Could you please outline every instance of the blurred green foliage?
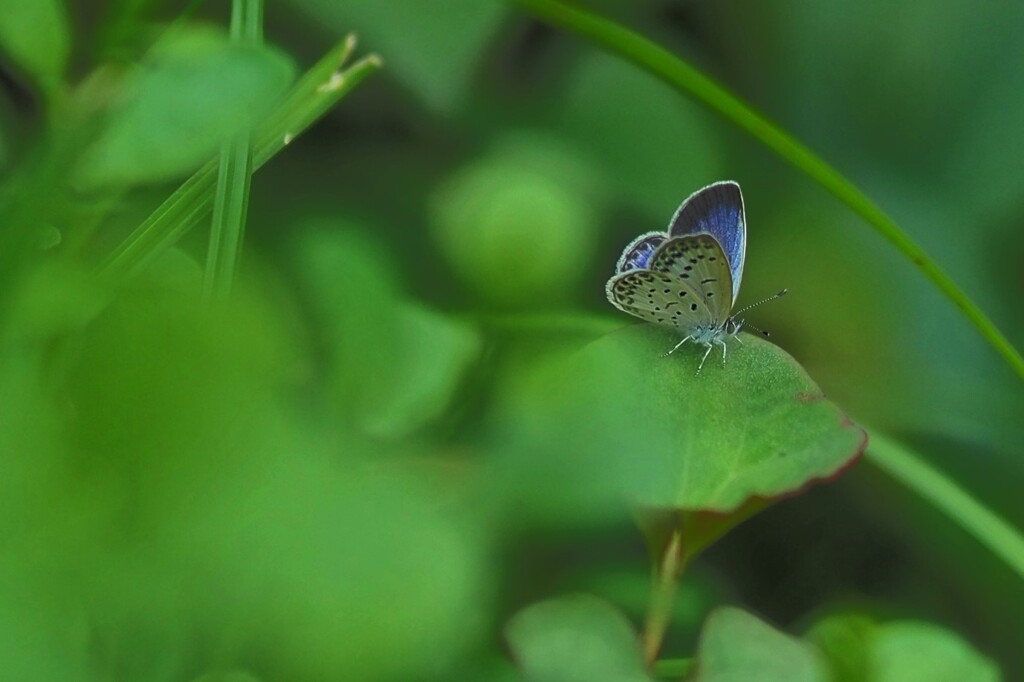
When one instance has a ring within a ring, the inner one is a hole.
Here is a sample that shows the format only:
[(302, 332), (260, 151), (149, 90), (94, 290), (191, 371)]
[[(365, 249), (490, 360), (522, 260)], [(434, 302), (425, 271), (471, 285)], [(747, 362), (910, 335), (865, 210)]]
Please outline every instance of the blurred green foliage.
[(60, 0), (7, 0), (0, 16), (0, 44), (10, 61), (25, 75), (32, 79), (44, 95), (48, 96), (58, 89), (64, 76), (70, 50), (70, 27)]
[[(641, 72), (496, 0), (267, 3), (265, 47), (240, 47), (226, 39), (230, 3), (120, 0), (75, 3), (11, 0), (0, 14), (0, 658), (4, 680), (202, 681), (651, 679), (638, 644), (654, 559), (671, 531), (686, 537), (686, 568), (662, 656), (688, 659), (670, 677), (700, 680), (997, 680), (1023, 675), (1024, 591), (1017, 576), (950, 521), (864, 465), (804, 495), (807, 486), (853, 464), (864, 443), (845, 413), (898, 437), (1020, 528), (1024, 397), (1015, 378), (950, 305), (854, 217), (777, 159)], [(974, 9), (885, 3), (595, 2), (579, 3), (609, 12), (723, 81), (841, 168), (900, 221), (1013, 338), (1021, 338), (1021, 159), (1011, 142), (1024, 134), (1019, 4)], [(744, 300), (788, 286), (792, 295), (755, 313), (778, 345), (747, 337), (695, 379), (695, 350), (658, 357), (675, 343), (671, 333), (632, 324), (605, 303), (604, 284), (623, 245), (638, 233), (661, 229), (683, 196), (722, 176), (743, 182), (750, 233)], [(149, 216), (174, 212), (163, 201), (232, 135), (268, 128), (297, 73), (315, 62), (352, 30), (388, 67), (360, 85), (307, 134), (281, 140), (253, 183), (242, 275), (229, 302), (211, 305), (200, 298), (207, 221), (136, 273), (98, 273), (113, 249)]]
[(525, 136), (504, 137), (490, 154), (446, 179), (432, 198), (431, 214), (437, 245), (468, 288), (496, 307), (548, 307), (565, 304), (568, 292), (577, 286), (587, 265), (591, 262), (596, 240), (590, 229), (602, 209), (602, 194), (591, 169), (571, 153), (559, 149), (557, 139)]
[(759, 679), (767, 681), (822, 682), (829, 679), (824, 656), (806, 643), (777, 631), (746, 612), (730, 607), (725, 607), (711, 614), (706, 622), (699, 649), (699, 669), (694, 679), (703, 682), (721, 682)]
[(629, 621), (608, 604), (588, 595), (574, 595), (531, 606), (514, 616), (509, 623), (507, 633), (513, 656), (522, 667), (527, 680), (571, 682), (598, 679), (614, 682), (643, 682), (651, 679), (646, 673), (644, 661), (633, 639), (632, 627)]
[(129, 74), (102, 132), (78, 169), (77, 181), (86, 187), (124, 186), (179, 177), (211, 157), (223, 139), (249, 130), (266, 116), (292, 79), (293, 67), (283, 55), (266, 48), (230, 44), (223, 33), (206, 27), (172, 32), (155, 45), (137, 72)]

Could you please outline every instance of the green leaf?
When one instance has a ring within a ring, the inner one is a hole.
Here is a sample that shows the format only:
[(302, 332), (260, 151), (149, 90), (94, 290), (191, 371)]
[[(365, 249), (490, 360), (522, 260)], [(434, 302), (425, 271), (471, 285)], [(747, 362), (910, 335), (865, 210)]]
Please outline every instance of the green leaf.
[[(505, 454), (510, 483), (568, 511), (573, 503), (603, 509), (611, 500), (626, 498), (649, 508), (712, 513), (722, 526), (712, 529), (717, 536), (768, 499), (795, 493), (811, 483), (837, 475), (862, 452), (866, 438), (821, 391), (785, 351), (759, 338), (741, 334), (743, 344), (731, 343), (726, 366), (710, 357), (701, 376), (694, 375), (704, 349), (688, 346), (667, 357), (661, 357), (679, 340), (676, 334), (652, 325), (635, 325), (602, 337), (573, 356), (556, 358), (548, 369), (522, 380), (498, 417), (509, 447)], [(692, 535), (683, 539), (690, 556), (698, 548)]]
[(955, 633), (935, 625), (921, 622), (905, 621), (876, 624), (865, 616), (853, 613), (842, 613), (827, 617), (817, 622), (808, 633), (808, 638), (824, 652), (831, 665), (836, 682), (901, 682), (926, 679), (930, 682), (996, 682), (1002, 678), (996, 665), (976, 651)]
[(102, 134), (86, 155), (78, 169), (78, 181), (88, 187), (113, 186), (168, 180), (192, 170), (213, 156), (222, 142), (232, 135), (244, 132), (265, 118), (292, 80), (295, 70), (288, 58), (278, 51), (262, 46), (230, 44), (220, 32), (193, 29), (179, 33), (158, 46), (139, 71), (130, 76)]
[(821, 649), (829, 661), (836, 682), (859, 682), (866, 679), (867, 669), (866, 653), (867, 644), (876, 631), (876, 624), (868, 617), (858, 613), (831, 615), (817, 622), (806, 634), (806, 638)]
[(397, 334), (384, 349), (390, 356), (387, 375), (376, 377), (387, 381), (391, 389), (385, 400), (374, 409), (367, 409), (363, 422), (368, 432), (380, 436), (405, 436), (441, 415), (453, 397), (467, 371), (478, 359), (482, 345), (476, 329), (409, 301), (399, 301), (395, 308)]
[(61, 0), (5, 0), (0, 15), (0, 48), (13, 61), (39, 83), (43, 90), (51, 94), (59, 85), (63, 77), (70, 49), (69, 23)]
[(403, 297), (382, 253), (349, 226), (339, 225), (310, 234), (302, 243), (299, 269), (324, 330), (330, 389), (336, 421), (349, 420), (351, 425), (377, 436), (394, 437), (406, 435), (440, 415), (449, 403), (467, 369), (477, 360), (481, 345), (475, 330)]
[(292, 4), (302, 7), (320, 22), (336, 32), (355, 30), (376, 50), (386, 56), (390, 70), (411, 90), (430, 106), (439, 109), (450, 109), (460, 103), (476, 70), (479, 54), (497, 30), (506, 11), (500, 2), (493, 0), (377, 0), (370, 2), (338, 2), (334, 0), (292, 0)]
[[(827, 667), (822, 656), (813, 646), (780, 632), (740, 609), (725, 607), (714, 612), (709, 618), (702, 633), (694, 682), (826, 682), (830, 682)], [(904, 678), (908, 680), (926, 678)]]
[(574, 595), (533, 605), (518, 613), (508, 624), (506, 632), (513, 655), (524, 671), (526, 679), (532, 682), (642, 682), (649, 681), (637, 637), (629, 621), (609, 604), (597, 598), (586, 595)]
[(909, 680), (927, 680), (931, 682), (998, 682), (1001, 678), (998, 668), (989, 660), (982, 656), (955, 634), (931, 624), (910, 622), (897, 622), (881, 626), (871, 641), (868, 658), (868, 681), (873, 682), (905, 682)]

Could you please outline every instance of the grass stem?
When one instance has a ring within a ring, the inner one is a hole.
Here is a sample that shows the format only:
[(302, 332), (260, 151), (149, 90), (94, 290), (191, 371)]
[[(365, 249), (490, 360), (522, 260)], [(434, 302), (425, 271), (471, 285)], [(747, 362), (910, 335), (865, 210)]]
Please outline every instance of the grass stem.
[[(204, 297), (222, 299), (228, 297), (240, 257), (245, 229), (253, 169), (253, 153), (251, 133), (247, 131), (225, 142), (220, 155), (217, 181), (213, 204), (213, 216), (203, 285)], [(235, 44), (257, 46), (262, 43), (263, 0), (233, 0), (230, 38)]]
[[(253, 138), (253, 171), (257, 170), (329, 111), (366, 78), (382, 66), (382, 60), (376, 54), (364, 57), (345, 69), (345, 63), (355, 48), (355, 37), (350, 35), (332, 49), (300, 78), (275, 111), (257, 130)], [(101, 264), (103, 274), (115, 279), (127, 278), (139, 272), (173, 245), (212, 210), (219, 165), (218, 160), (210, 160), (188, 179), (114, 249)]]

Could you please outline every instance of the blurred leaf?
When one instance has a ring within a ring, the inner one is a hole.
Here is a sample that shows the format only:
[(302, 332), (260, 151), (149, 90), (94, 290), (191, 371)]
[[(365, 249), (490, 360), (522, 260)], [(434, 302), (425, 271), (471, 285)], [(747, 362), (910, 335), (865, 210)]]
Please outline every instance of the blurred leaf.
[(389, 70), (428, 105), (436, 109), (449, 110), (459, 104), (475, 72), (479, 54), (496, 31), (506, 11), (502, 2), (495, 0), (377, 0), (370, 2), (337, 2), (333, 0), (292, 0), (292, 4), (302, 7), (333, 33), (355, 31), (375, 50), (386, 56)]
[[(230, 305), (205, 308), (189, 297), (139, 282), (98, 320), (75, 346), (67, 394), (74, 409), (73, 434), (78, 450), (70, 495), (93, 516), (102, 509), (105, 521), (91, 543), (103, 549), (82, 559), (89, 601), (110, 632), (111, 656), (135, 672), (163, 668), (186, 659), (186, 641), (198, 632), (214, 633), (212, 644), (227, 665), (239, 651), (257, 650), (270, 678), (295, 680), (362, 679), (438, 674), (474, 641), (487, 607), (482, 556), (470, 530), (446, 516), (431, 491), (395, 471), (367, 473), (362, 464), (377, 451), (347, 441), (328, 448), (280, 399), (290, 357), (295, 351), (276, 312), (237, 289)], [(167, 641), (166, 647), (148, 648), (153, 641)]]
[(109, 302), (110, 292), (89, 273), (62, 263), (49, 262), (25, 273), (15, 290), (13, 299), (0, 326), (0, 341), (22, 347), (18, 350), (36, 352), (56, 338), (80, 330), (97, 316)]
[(831, 666), (835, 682), (860, 682), (867, 679), (867, 650), (869, 641), (876, 631), (876, 624), (866, 616), (854, 613), (833, 615), (816, 622), (806, 635), (807, 639), (823, 651)]
[(178, 247), (171, 247), (156, 258), (147, 269), (145, 280), (167, 290), (176, 292), (184, 298), (198, 298), (202, 292), (203, 267), (194, 257), (184, 250)]
[(954, 633), (929, 623), (904, 621), (876, 624), (866, 617), (856, 614), (837, 614), (823, 619), (815, 624), (808, 634), (808, 638), (824, 651), (831, 665), (836, 682), (901, 682), (921, 680), (932, 682), (997, 682), (1002, 679), (997, 667)]
[(441, 184), (432, 199), (431, 211), (435, 238), (448, 261), (465, 282), (471, 294), (501, 305), (550, 306), (568, 299), (581, 278), (596, 244), (595, 227), (603, 198), (593, 173), (572, 153), (549, 138), (521, 135), (505, 137), (487, 156), (459, 169)]
[(989, 660), (979, 654), (955, 634), (930, 624), (909, 622), (888, 623), (880, 627), (872, 640), (868, 657), (868, 679), (872, 682), (904, 682), (910, 680), (927, 680), (931, 682), (998, 682), (1001, 678), (998, 668)]
[[(694, 682), (829, 682), (830, 678), (823, 657), (810, 645), (777, 631), (746, 612), (736, 608), (724, 607), (714, 612), (705, 624), (698, 653)], [(928, 678), (905, 678), (904, 682), (914, 679)]]
[(206, 516), (181, 529), (167, 552), (194, 562), (194, 577), (185, 584), (191, 608), (202, 623), (224, 634), (233, 645), (258, 648), (272, 679), (307, 680), (342, 679), (394, 679), (439, 674), (476, 641), (487, 608), (480, 555), (467, 534), (437, 511), (436, 501), (410, 482), (375, 476), (343, 475), (334, 467), (318, 466), (305, 457), (291, 465), (279, 460), (277, 474), (265, 467), (260, 488), (223, 496), (198, 512)]
[(638, 682), (649, 681), (638, 640), (630, 622), (607, 602), (587, 595), (574, 595), (530, 606), (513, 617), (505, 630), (513, 656), (531, 682), (590, 682), (594, 680), (605, 682)]
[(70, 29), (63, 2), (59, 0), (5, 0), (0, 15), (0, 47), (18, 66), (26, 71), (42, 88), (47, 94), (51, 94), (60, 84), (63, 77), (70, 49)]
[(188, 172), (209, 159), (228, 136), (246, 131), (265, 118), (292, 80), (295, 68), (282, 53), (267, 47), (230, 44), (220, 32), (207, 29), (192, 29), (174, 33), (158, 45), (137, 72), (131, 74), (103, 132), (77, 169), (79, 181), (89, 187), (163, 181)]
[(370, 433), (381, 436), (399, 436), (407, 434), (440, 416), (459, 386), (460, 380), (477, 359), (481, 350), (481, 341), (474, 329), (421, 306), (402, 301), (395, 310), (398, 328), (393, 357), (389, 367), (393, 375), (391, 396), (376, 410), (368, 410), (365, 419), (366, 428)]
[[(602, 337), (572, 357), (564, 357), (521, 381), (494, 420), (504, 442), (501, 475), (530, 497), (531, 504), (562, 515), (581, 511), (615, 513), (614, 499), (628, 499), (649, 508), (709, 513), (727, 527), (753, 512), (765, 499), (795, 493), (810, 483), (837, 475), (862, 452), (866, 437), (819, 390), (794, 360), (778, 347), (751, 335), (742, 335), (743, 345), (732, 343), (726, 367), (710, 358), (701, 376), (694, 376), (702, 350), (689, 346), (668, 357), (661, 356), (677, 342), (675, 333), (650, 325), (635, 325)], [(700, 547), (699, 539), (687, 536), (688, 552)], [(720, 535), (726, 528), (701, 529)]]
[(480, 352), (480, 342), (475, 330), (403, 298), (382, 254), (369, 242), (352, 232), (317, 230), (302, 242), (301, 271), (324, 329), (322, 340), (329, 360), (329, 381), (337, 417), (378, 436), (396, 437), (407, 434), (440, 415), (447, 406), (467, 369), (474, 363)]

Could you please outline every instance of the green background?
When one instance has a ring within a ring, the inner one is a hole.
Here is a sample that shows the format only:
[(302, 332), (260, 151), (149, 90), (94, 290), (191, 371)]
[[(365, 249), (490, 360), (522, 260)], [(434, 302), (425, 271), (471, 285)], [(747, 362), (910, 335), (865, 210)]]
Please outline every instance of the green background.
[[(667, 370), (649, 338), (609, 361), (615, 390), (585, 390), (594, 374), (561, 374), (581, 347), (592, 360), (630, 320), (605, 301), (604, 285), (623, 246), (639, 233), (663, 229), (682, 198), (716, 179), (742, 184), (749, 232), (741, 305), (788, 287), (789, 296), (748, 314), (854, 422), (901, 441), (1018, 528), (1024, 526), (1024, 401), (1019, 378), (920, 272), (845, 206), (753, 139), (651, 76), (577, 36), (546, 26), (512, 3), (483, 0), (296, 0), (266, 3), (264, 47), (228, 43), (229, 2), (10, 0), (0, 15), (0, 230), (0, 658), (14, 679), (111, 680), (544, 679), (587, 645), (572, 644), (533, 667), (530, 628), (553, 628), (544, 618), (508, 620), (530, 604), (576, 591), (601, 595), (638, 629), (649, 594), (649, 559), (622, 492), (664, 471), (650, 462), (696, 428), (731, 435), (767, 419), (753, 354), (706, 373), (693, 394), (657, 387), (648, 408), (643, 390), (659, 377), (689, 388), (696, 348), (674, 354)], [(1024, 4), (779, 0), (577, 2), (647, 36), (718, 81), (830, 162), (883, 207), (966, 291), (1017, 346), (1024, 345), (1024, 153)], [(1013, 680), (1024, 674), (1024, 590), (1020, 576), (945, 516), (862, 459), (840, 478), (772, 506), (732, 531), (687, 567), (663, 654), (687, 659), (712, 648), (726, 630), (700, 630), (713, 607), (734, 604), (830, 653), (836, 679), (914, 680), (901, 651), (928, 651), (912, 621), (944, 629), (928, 643), (947, 653), (966, 642)], [(351, 30), (385, 65), (253, 177), (241, 273), (231, 305), (210, 308), (200, 299), (208, 219), (138, 276), (112, 281), (96, 274), (104, 257), (230, 136), (260, 125), (293, 81)], [(622, 639), (621, 616), (589, 604), (609, 623), (591, 636)], [(831, 475), (856, 452), (848, 445), (806, 477)], [(716, 504), (677, 492), (673, 503), (700, 511)], [(753, 627), (733, 611), (718, 611), (717, 626)], [(801, 488), (766, 475), (770, 495)], [(641, 679), (627, 651), (621, 679)], [(993, 679), (981, 664), (956, 679)], [(636, 418), (611, 409), (627, 394)], [(581, 653), (580, 671), (604, 669)]]

